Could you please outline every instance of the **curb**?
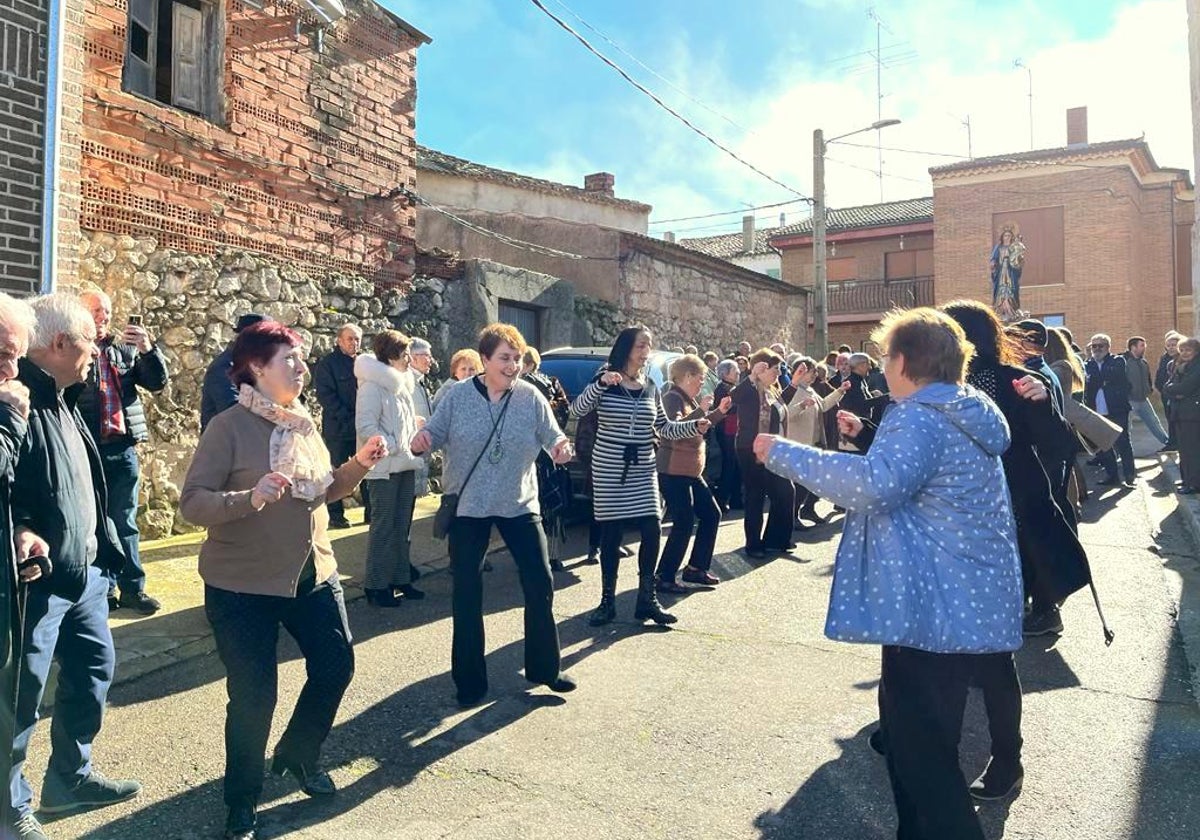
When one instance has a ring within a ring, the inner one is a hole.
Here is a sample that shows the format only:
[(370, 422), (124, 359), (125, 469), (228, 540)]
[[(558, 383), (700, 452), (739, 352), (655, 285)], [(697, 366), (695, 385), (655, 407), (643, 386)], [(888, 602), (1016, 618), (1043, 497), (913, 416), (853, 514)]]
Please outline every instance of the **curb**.
[[(1187, 558), (1174, 554), (1161, 554), (1160, 558), (1168, 589), (1176, 609), (1176, 625), (1179, 630), (1189, 668), (1193, 697), (1200, 706), (1200, 561), (1200, 496), (1180, 496), (1176, 494), (1177, 509), (1191, 543), (1192, 553)], [(1162, 472), (1172, 483), (1181, 479), (1179, 466), (1172, 457), (1160, 454), (1157, 458)], [(1148, 494), (1152, 489), (1143, 483), (1143, 492)]]

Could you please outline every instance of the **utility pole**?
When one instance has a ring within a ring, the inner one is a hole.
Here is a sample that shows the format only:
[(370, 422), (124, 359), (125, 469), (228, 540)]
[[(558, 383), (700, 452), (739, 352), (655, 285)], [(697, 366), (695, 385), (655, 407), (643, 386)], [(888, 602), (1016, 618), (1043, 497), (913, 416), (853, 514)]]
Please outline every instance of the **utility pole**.
[[(1187, 0), (1190, 65), (1190, 77), (1193, 132), (1194, 174), (1200, 172), (1200, 0)], [(1200, 335), (1200, 202), (1196, 202), (1195, 215), (1191, 238), (1192, 270), (1191, 282), (1193, 303), (1192, 308), (1192, 336)]]
[[(882, 21), (873, 7), (868, 10), (868, 17), (875, 22), (876, 34), (876, 48), (875, 52), (876, 66), (877, 96), (877, 122), (882, 121), (882, 68), (883, 64), (881, 48), (881, 33), (883, 26)], [(877, 130), (877, 159), (878, 165), (877, 170), (881, 204), (884, 200), (883, 166), (881, 130)]]
[(968, 114), (961, 122), (966, 128), (968, 147), (968, 159), (973, 159), (971, 123), (970, 115)]
[(814, 319), (813, 358), (823, 358), (828, 350), (827, 275), (826, 248), (825, 163), (825, 143), (822, 129), (817, 128), (813, 134), (813, 242), (814, 290), (813, 301)]
[(1021, 58), (1017, 58), (1013, 63), (1014, 68), (1026, 69), (1028, 76), (1028, 106), (1029, 118), (1030, 150), (1035, 150), (1034, 137), (1033, 108), (1033, 97), (1032, 74), (1031, 68), (1027, 66)]

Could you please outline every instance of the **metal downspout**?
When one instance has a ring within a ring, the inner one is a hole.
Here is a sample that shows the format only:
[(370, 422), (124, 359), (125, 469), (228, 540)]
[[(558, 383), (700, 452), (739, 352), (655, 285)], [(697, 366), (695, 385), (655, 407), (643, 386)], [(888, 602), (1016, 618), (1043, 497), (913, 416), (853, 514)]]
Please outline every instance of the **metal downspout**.
[(48, 0), (46, 64), (45, 115), (45, 132), (43, 170), (42, 243), (42, 268), (41, 291), (45, 295), (55, 291), (57, 278), (58, 213), (59, 207), (58, 175), (60, 167), (62, 63), (65, 16), (65, 0)]

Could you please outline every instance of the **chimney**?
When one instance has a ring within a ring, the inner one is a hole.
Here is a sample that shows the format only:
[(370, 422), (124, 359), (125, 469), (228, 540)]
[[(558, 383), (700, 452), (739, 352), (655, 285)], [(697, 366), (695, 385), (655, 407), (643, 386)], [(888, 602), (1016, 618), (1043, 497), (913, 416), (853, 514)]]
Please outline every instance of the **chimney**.
[(755, 228), (755, 218), (752, 214), (743, 216), (743, 253), (750, 253), (754, 251)]
[(779, 216), (779, 226), (782, 227), (786, 226), (786, 212), (781, 212)]
[(674, 231), (666, 231), (663, 237), (666, 242), (672, 243), (676, 243), (676, 237)]
[(1088, 145), (1087, 107), (1069, 108), (1066, 113), (1067, 121), (1067, 146)]
[(615, 197), (615, 177), (612, 173), (600, 172), (584, 176), (584, 187), (585, 191), (599, 194), (609, 197)]

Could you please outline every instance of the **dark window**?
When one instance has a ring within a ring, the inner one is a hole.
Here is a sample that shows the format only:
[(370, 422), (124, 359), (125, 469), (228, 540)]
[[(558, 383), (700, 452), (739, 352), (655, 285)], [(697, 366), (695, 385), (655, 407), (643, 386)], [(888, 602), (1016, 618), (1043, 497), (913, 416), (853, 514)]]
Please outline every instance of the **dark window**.
[(222, 29), (219, 25), (219, 6), (208, 0), (129, 0), (129, 23), (123, 82), (124, 90), (215, 120), (219, 118), (219, 93), (222, 68), (221, 53)]
[(540, 309), (507, 301), (500, 301), (498, 309), (498, 316), (500, 321), (515, 326), (521, 333), (528, 345), (535, 347), (540, 347)]

